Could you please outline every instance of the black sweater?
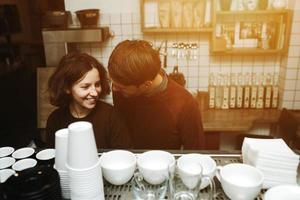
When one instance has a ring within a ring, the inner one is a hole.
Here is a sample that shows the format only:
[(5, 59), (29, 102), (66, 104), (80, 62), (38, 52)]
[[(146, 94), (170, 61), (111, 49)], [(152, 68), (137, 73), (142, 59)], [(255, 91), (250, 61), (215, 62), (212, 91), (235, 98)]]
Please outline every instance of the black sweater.
[(140, 149), (179, 149), (182, 147), (185, 149), (203, 149), (204, 139), (203, 130), (200, 112), (196, 101), (189, 92), (172, 80), (168, 80), (168, 84), (166, 89), (149, 97), (142, 96), (126, 98), (116, 91), (113, 95), (114, 99), (114, 106), (125, 116), (134, 147)]
[(68, 107), (59, 108), (53, 111), (50, 115), (47, 121), (46, 129), (47, 135), (47, 142), (49, 147), (53, 147), (55, 139), (55, 132), (60, 129), (67, 128), (69, 124), (78, 121), (87, 121), (92, 123), (96, 142), (98, 148), (131, 148), (132, 146), (131, 140), (128, 134), (128, 130), (125, 124), (123, 119), (117, 111), (110, 105), (101, 101), (99, 101), (94, 109), (86, 117), (82, 118), (75, 118), (71, 115)]

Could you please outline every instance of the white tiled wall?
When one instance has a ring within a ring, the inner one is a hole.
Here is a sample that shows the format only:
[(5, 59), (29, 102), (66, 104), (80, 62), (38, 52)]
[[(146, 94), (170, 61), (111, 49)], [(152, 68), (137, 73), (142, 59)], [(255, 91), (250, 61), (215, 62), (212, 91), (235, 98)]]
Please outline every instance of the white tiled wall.
[[(110, 55), (114, 47), (120, 42), (127, 39), (143, 39), (151, 41), (157, 48), (163, 41), (168, 40), (168, 64), (166, 71), (170, 73), (175, 65), (179, 65), (179, 71), (183, 73), (187, 81), (187, 88), (192, 92), (198, 90), (207, 91), (209, 73), (225, 73), (229, 72), (238, 73), (254, 72), (259, 73), (263, 72), (268, 73), (280, 72), (280, 82), (281, 106), (291, 109), (300, 109), (300, 100), (299, 96), (300, 90), (300, 18), (299, 1), (295, 1), (294, 6), (294, 14), (292, 28), (292, 32), (290, 40), (290, 47), (288, 55), (284, 57), (271, 55), (269, 56), (214, 56), (209, 53), (209, 47), (210, 35), (206, 33), (199, 34), (197, 33), (145, 34), (141, 33), (140, 15), (139, 10), (129, 12), (125, 10), (118, 13), (106, 11), (100, 13), (100, 26), (109, 26), (115, 36), (100, 44), (84, 44), (80, 45), (81, 51), (86, 52), (94, 56), (106, 66)], [(172, 49), (171, 47), (174, 42), (194, 43), (198, 43), (197, 56), (197, 60), (189, 60), (182, 58), (178, 59), (171, 56)], [(75, 26), (79, 25), (75, 19)]]

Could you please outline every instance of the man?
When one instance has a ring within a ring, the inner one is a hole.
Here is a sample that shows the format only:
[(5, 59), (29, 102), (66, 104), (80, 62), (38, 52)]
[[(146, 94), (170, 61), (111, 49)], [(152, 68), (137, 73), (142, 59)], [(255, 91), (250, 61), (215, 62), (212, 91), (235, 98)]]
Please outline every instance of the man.
[(158, 51), (154, 50), (148, 42), (140, 40), (126, 40), (117, 45), (113, 51), (109, 59), (108, 68), (109, 74), (112, 81), (112, 85), (114, 106), (125, 115), (127, 123), (133, 142), (134, 148), (143, 149), (203, 149), (204, 139), (200, 113), (197, 102), (188, 91), (167, 77), (166, 73), (161, 68), (161, 63)]

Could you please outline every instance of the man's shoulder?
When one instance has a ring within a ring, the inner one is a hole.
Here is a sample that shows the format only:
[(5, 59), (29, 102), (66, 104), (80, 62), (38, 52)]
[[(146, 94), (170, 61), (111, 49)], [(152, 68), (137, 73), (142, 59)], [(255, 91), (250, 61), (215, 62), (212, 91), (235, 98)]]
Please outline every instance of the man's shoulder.
[(190, 92), (186, 89), (174, 81), (170, 79), (168, 81), (168, 88), (167, 86), (168, 93), (176, 98), (176, 97), (181, 98), (188, 100), (193, 100), (194, 98)]

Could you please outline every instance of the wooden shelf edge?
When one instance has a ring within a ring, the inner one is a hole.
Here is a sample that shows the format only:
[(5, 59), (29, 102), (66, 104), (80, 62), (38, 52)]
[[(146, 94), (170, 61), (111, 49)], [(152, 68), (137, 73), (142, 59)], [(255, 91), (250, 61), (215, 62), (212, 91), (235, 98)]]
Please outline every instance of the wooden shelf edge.
[(248, 11), (216, 11), (216, 15), (247, 15), (247, 14), (251, 15), (251, 14), (255, 15), (260, 14), (264, 15), (273, 14), (285, 14), (291, 11), (289, 10), (291, 9), (283, 9), (281, 10), (264, 10)]
[(177, 29), (173, 28), (143, 28), (142, 31), (144, 33), (211, 33), (213, 30), (213, 28), (207, 28), (195, 29), (191, 29), (185, 28), (187, 29), (175, 28)]

